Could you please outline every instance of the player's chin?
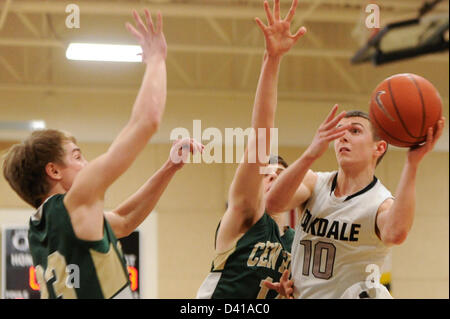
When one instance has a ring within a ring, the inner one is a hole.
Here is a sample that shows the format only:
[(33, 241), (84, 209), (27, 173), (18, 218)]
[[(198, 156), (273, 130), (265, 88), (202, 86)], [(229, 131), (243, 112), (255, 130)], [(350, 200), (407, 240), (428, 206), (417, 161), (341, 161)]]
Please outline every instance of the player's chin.
[(347, 154), (338, 154), (337, 157), (337, 161), (340, 167), (344, 168), (349, 167), (355, 164), (355, 161), (350, 158)]

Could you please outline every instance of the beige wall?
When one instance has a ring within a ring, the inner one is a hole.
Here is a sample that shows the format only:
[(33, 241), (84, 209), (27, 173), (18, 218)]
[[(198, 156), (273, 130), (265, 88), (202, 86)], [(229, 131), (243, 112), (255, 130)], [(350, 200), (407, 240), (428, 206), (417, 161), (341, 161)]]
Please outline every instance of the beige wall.
[[(262, 9), (251, 8), (257, 1), (231, 1), (227, 9), (211, 5), (211, 12), (226, 9), (225, 16), (214, 14), (209, 19), (183, 1), (157, 1), (174, 2), (166, 7), (172, 14), (165, 17), (164, 28), (169, 46), (167, 64), (168, 90), (166, 108), (160, 129), (133, 167), (107, 192), (107, 206), (111, 209), (138, 188), (168, 157), (170, 131), (178, 126), (192, 130), (193, 120), (202, 119), (202, 128), (215, 127), (222, 131), (226, 128), (248, 128), (263, 54), (263, 37), (252, 20), (253, 16), (264, 16)], [(44, 120), (49, 128), (64, 129), (76, 136), (89, 160), (104, 152), (128, 119), (145, 70), (144, 65), (101, 62), (67, 61), (62, 47), (19, 46), (31, 40), (47, 45), (55, 42), (45, 21), (38, 14), (24, 13), (40, 35), (38, 42), (30, 32), (30, 24), (25, 24), (15, 13), (13, 0), (0, 35), (7, 38), (16, 37), (18, 46), (0, 46), (0, 121)], [(449, 119), (449, 89), (448, 52), (399, 61), (376, 67), (371, 64), (352, 65), (346, 52), (355, 52), (358, 48), (356, 33), (362, 7), (342, 1), (322, 1), (323, 8), (311, 0), (305, 15), (298, 14), (308, 28), (308, 35), (298, 43), (297, 54), (286, 55), (280, 68), (276, 125), (279, 129), (280, 152), (291, 163), (310, 142), (317, 128), (336, 102), (342, 110), (359, 109), (367, 111), (372, 89), (386, 77), (399, 73), (415, 73), (427, 78), (437, 87), (443, 99), (443, 115)], [(227, 192), (236, 168), (234, 164), (197, 164), (183, 168), (169, 186), (152, 216), (141, 225), (143, 245), (143, 296), (147, 298), (192, 298), (210, 268), (215, 228), (224, 211)], [(410, 236), (405, 244), (395, 249), (393, 258), (394, 292), (396, 297), (448, 297), (448, 177), (449, 121), (435, 149), (440, 152), (427, 157), (419, 171), (417, 216)], [(82, 19), (82, 29), (65, 29), (63, 15), (52, 10), (53, 4), (48, 4), (42, 13), (53, 19), (56, 34), (66, 43), (76, 40), (134, 43), (122, 26), (130, 19), (128, 8), (109, 10), (100, 14), (95, 10)], [(26, 223), (30, 211), (6, 184), (0, 175), (0, 225), (11, 223)], [(394, 192), (404, 158), (404, 151), (391, 150), (376, 173)], [(12, 131), (0, 128), (0, 154), (8, 141), (23, 139), (29, 132)], [(318, 170), (335, 169), (335, 159), (331, 150), (313, 166)], [(390, 15), (397, 17), (412, 13), (403, 5), (386, 5), (398, 1), (383, 1)], [(108, 6), (108, 1), (96, 1), (95, 6)], [(257, 55), (248, 53), (258, 46), (261, 51)], [(324, 15), (322, 10), (340, 13)]]
[[(147, 298), (194, 298), (197, 290), (209, 270), (213, 251), (214, 231), (224, 211), (227, 191), (234, 174), (236, 164), (191, 164), (186, 166), (176, 175), (155, 209), (157, 213), (143, 223), (140, 228), (143, 242), (142, 257), (142, 297)], [(449, 175), (448, 169), (449, 157), (448, 152), (435, 152), (424, 159), (419, 171), (417, 186), (417, 210), (414, 225), (406, 242), (393, 250), (393, 295), (398, 298), (449, 298), (449, 258), (448, 207)], [(168, 157), (169, 145), (161, 144), (151, 144), (144, 151), (130, 170), (117, 181), (107, 194), (107, 207), (111, 208), (118, 204), (139, 187)], [(0, 178), (0, 225), (26, 223), (28, 218), (28, 208), (9, 188), (3, 178)], [(404, 151), (391, 150), (377, 169), (377, 176), (394, 192), (405, 157)], [(105, 151), (108, 145), (101, 143), (80, 143), (87, 158), (91, 159)], [(331, 149), (315, 163), (313, 169), (318, 170), (331, 170), (335, 168), (334, 154)], [(291, 164), (303, 150), (299, 147), (280, 147), (280, 152)]]

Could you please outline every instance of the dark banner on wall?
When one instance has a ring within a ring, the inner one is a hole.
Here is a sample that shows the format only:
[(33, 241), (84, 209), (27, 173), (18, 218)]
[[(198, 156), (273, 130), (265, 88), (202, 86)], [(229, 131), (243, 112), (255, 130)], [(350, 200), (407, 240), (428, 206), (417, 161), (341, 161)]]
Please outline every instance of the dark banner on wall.
[[(22, 226), (17, 227), (4, 227), (2, 234), (2, 268), (2, 282), (1, 297), (4, 299), (36, 299), (40, 298), (39, 285), (37, 282), (31, 254), (29, 250), (28, 239), (28, 227)], [(127, 237), (120, 240), (127, 263), (131, 284), (131, 289), (133, 294), (133, 298), (140, 299), (139, 246), (139, 232), (136, 231)]]

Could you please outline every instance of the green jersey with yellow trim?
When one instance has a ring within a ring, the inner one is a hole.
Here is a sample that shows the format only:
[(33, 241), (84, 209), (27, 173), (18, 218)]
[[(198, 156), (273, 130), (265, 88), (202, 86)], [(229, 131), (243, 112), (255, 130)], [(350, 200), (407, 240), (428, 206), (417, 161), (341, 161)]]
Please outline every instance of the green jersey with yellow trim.
[(263, 283), (264, 280), (275, 282), (279, 282), (281, 275), (285, 269), (289, 269), (291, 258), (290, 252), (295, 230), (291, 228), (287, 228), (283, 236), (280, 236), (279, 228), (276, 222), (266, 213), (236, 242), (236, 244), (231, 249), (215, 256), (212, 264), (211, 271), (199, 289), (197, 294), (197, 298), (202, 299), (210, 298), (217, 299), (229, 298), (250, 299), (268, 299), (279, 298), (276, 292), (267, 288)]
[(86, 241), (78, 239), (74, 232), (69, 215), (64, 205), (63, 200), (65, 195), (59, 193), (47, 199), (30, 219), (28, 236), (30, 249), (35, 267), (37, 280), (40, 286), (41, 298), (86, 299), (112, 298), (129, 289), (129, 278), (125, 259), (120, 244), (106, 219), (104, 219), (104, 235), (102, 239), (97, 241)]

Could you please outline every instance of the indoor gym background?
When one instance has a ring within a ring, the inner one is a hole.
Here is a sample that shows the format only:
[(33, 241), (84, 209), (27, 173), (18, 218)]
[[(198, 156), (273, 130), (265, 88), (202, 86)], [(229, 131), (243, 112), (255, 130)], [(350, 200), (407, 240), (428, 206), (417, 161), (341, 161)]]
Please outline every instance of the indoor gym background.
[[(137, 44), (124, 28), (125, 21), (132, 21), (131, 10), (147, 8), (153, 13), (160, 9), (164, 18), (164, 30), (168, 45), (168, 98), (161, 128), (130, 170), (121, 177), (108, 192), (106, 202), (107, 208), (113, 208), (130, 195), (168, 159), (170, 131), (177, 127), (187, 128), (193, 135), (193, 120), (201, 120), (202, 130), (214, 126), (224, 132), (225, 128), (249, 128), (254, 96), (264, 48), (263, 37), (253, 20), (254, 16), (266, 20), (261, 0), (198, 0), (180, 2), (175, 0), (129, 1), (122, 0), (74, 1), (0, 0), (0, 122), (44, 120), (48, 128), (65, 129), (77, 138), (86, 158), (90, 160), (104, 152), (128, 119), (144, 70), (144, 64), (133, 63), (67, 61), (65, 54), (68, 42), (83, 42)], [(372, 90), (384, 78), (397, 73), (415, 73), (428, 79), (437, 87), (443, 99), (443, 115), (449, 119), (449, 52), (407, 59), (376, 67), (372, 64), (350, 65), (350, 59), (366, 40), (369, 31), (362, 25), (368, 14), (364, 11), (367, 1), (351, 0), (300, 0), (292, 30), (304, 24), (309, 32), (283, 60), (279, 80), (279, 100), (276, 122), (279, 132), (279, 154), (291, 163), (299, 156), (311, 140), (318, 126), (335, 103), (339, 103), (342, 109), (361, 109), (367, 111)], [(187, 164), (174, 178), (152, 214), (141, 226), (141, 298), (194, 298), (197, 290), (209, 271), (213, 253), (214, 232), (225, 209), (228, 189), (237, 164), (202, 164)], [(420, 166), (417, 185), (417, 209), (413, 228), (404, 244), (393, 249), (392, 264), (392, 293), (395, 298), (449, 298), (449, 196), (449, 136), (447, 122), (445, 132), (432, 153), (426, 156)], [(27, 224), (31, 210), (9, 187), (2, 176), (0, 180), (0, 225)], [(418, 0), (370, 1), (380, 6), (381, 25), (394, 21), (415, 17), (423, 2)], [(391, 147), (375, 173), (393, 193), (404, 163), (406, 150)], [(0, 153), (29, 133), (3, 128), (0, 132)], [(80, 29), (67, 29), (65, 6), (75, 2), (80, 8)], [(331, 148), (314, 166), (314, 170), (332, 170), (337, 168), (334, 153)], [(435, 7), (434, 12), (448, 13), (448, 0)], [(282, 0), (282, 14), (287, 13), (291, 0)]]

